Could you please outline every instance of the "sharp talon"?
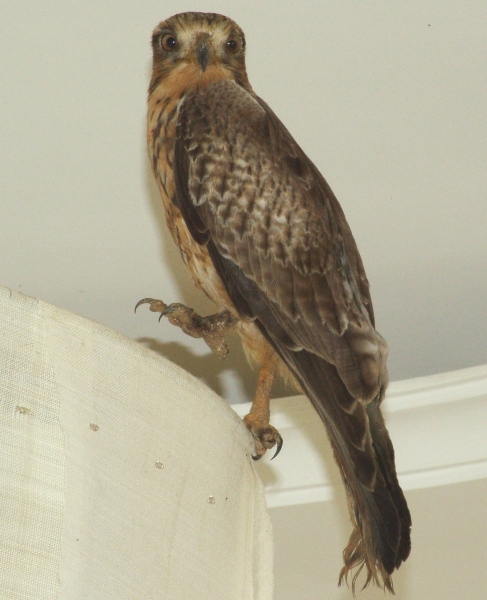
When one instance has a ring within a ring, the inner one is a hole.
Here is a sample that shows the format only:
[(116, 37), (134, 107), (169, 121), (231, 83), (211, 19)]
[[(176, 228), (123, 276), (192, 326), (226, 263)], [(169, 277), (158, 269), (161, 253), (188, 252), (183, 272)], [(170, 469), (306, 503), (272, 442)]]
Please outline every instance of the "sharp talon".
[(192, 310), (179, 303), (173, 303), (169, 305), (168, 305), (160, 315), (165, 316), (181, 308), (185, 309), (188, 312), (193, 312)]
[(182, 306), (183, 305), (176, 303), (175, 303), (168, 305), (161, 313), (159, 318), (159, 322), (161, 321), (162, 317), (166, 316), (171, 313), (178, 309), (178, 308)]
[(283, 445), (283, 439), (279, 434), (279, 436), (276, 443), (276, 451), (274, 455), (271, 460), (275, 459), (277, 457), (281, 450)]
[(137, 302), (136, 307), (135, 305), (134, 313), (135, 313), (140, 305), (153, 302), (153, 299), (151, 298), (144, 298)]

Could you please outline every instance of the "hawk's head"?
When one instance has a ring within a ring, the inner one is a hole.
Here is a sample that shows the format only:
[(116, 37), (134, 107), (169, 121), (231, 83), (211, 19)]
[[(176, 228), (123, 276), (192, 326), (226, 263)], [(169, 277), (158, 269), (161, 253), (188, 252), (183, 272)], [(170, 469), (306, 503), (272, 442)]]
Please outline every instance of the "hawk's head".
[(244, 87), (250, 88), (245, 67), (245, 37), (243, 32), (235, 22), (225, 16), (213, 13), (187, 12), (175, 15), (160, 23), (153, 32), (152, 40), (153, 54), (153, 74), (150, 92), (165, 78), (172, 74), (179, 79), (196, 86), (222, 79), (232, 79)]

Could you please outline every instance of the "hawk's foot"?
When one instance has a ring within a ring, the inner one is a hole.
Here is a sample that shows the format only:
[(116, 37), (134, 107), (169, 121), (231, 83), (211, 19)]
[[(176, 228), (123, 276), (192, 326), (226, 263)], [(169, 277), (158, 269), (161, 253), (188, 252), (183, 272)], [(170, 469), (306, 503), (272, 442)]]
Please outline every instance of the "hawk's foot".
[(161, 300), (146, 298), (139, 301), (136, 306), (135, 311), (141, 304), (150, 304), (149, 309), (153, 312), (160, 312), (159, 321), (163, 316), (167, 317), (170, 323), (181, 328), (183, 332), (195, 338), (203, 338), (214, 354), (225, 360), (228, 355), (228, 349), (225, 338), (225, 333), (236, 325), (236, 320), (230, 312), (225, 310), (219, 313), (203, 317), (199, 315), (192, 309), (180, 303), (175, 303), (167, 305)]
[(283, 444), (283, 440), (280, 434), (273, 426), (251, 414), (247, 414), (243, 420), (244, 423), (251, 433), (254, 438), (255, 444), (255, 455), (251, 456), (254, 460), (258, 460), (265, 454), (267, 450), (276, 446), (276, 451), (273, 457), (274, 458), (278, 455), (281, 450)]

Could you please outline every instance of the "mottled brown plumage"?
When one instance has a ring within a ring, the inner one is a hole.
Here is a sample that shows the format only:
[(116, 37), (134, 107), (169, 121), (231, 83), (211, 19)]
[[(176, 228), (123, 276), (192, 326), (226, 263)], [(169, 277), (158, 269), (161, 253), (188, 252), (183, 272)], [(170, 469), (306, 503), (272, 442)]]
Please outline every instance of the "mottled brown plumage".
[(387, 385), (387, 345), (374, 326), (374, 317), (367, 278), (353, 237), (337, 199), (322, 176), (268, 106), (253, 91), (247, 78), (244, 59), (245, 37), (236, 23), (220, 15), (184, 12), (160, 24), (153, 33), (153, 75), (149, 90), (148, 145), (153, 171), (163, 199), (169, 228), (196, 285), (210, 297), (238, 330), (250, 360), (261, 368), (257, 393), (251, 413), (245, 421), (254, 436), (259, 456), (281, 439), (269, 423), (269, 396), (276, 369), (288, 374), (308, 396), (325, 424), (346, 487), (354, 530), (344, 554), (343, 579), (352, 567), (366, 567), (367, 579), (392, 590), (391, 573), (408, 557), (410, 546), (410, 515), (395, 473), (394, 453), (379, 407)]

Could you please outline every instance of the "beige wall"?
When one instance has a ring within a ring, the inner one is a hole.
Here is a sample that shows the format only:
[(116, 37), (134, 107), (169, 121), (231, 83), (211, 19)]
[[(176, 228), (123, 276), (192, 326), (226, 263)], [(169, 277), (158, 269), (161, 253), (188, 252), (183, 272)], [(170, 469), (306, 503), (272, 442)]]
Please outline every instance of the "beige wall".
[[(393, 380), (487, 362), (486, 327), (487, 119), (486, 2), (383, 2), (325, 1), (280, 2), (256, 0), (189, 2), (179, 0), (79, 2), (1, 0), (0, 221), (0, 283), (92, 318), (147, 343), (207, 381), (232, 401), (248, 400), (253, 383), (237, 349), (225, 365), (212, 358), (202, 342), (190, 340), (144, 309), (135, 317), (132, 309), (138, 299), (152, 295), (170, 301), (182, 300), (202, 310), (212, 309), (195, 293), (164, 230), (160, 204), (149, 173), (144, 144), (145, 97), (150, 73), (150, 33), (158, 21), (178, 11), (203, 8), (228, 14), (240, 23), (248, 37), (248, 68), (255, 90), (271, 105), (325, 175), (341, 201), (358, 242), (371, 281), (379, 328), (391, 345), (390, 365)], [(244, 369), (244, 382), (234, 374), (237, 368)]]
[[(487, 479), (467, 483), (410, 491), (406, 494), (413, 518), (413, 548), (411, 556), (394, 577), (396, 596), (388, 596), (373, 587), (357, 594), (357, 600), (368, 600), (390, 597), (396, 600), (453, 600), (486, 598), (487, 574), (485, 567), (487, 559), (487, 512), (485, 500), (487, 493)], [(341, 565), (341, 553), (347, 542), (350, 530), (345, 499), (340, 490), (335, 501), (270, 509), (274, 532), (276, 555), (276, 577), (275, 598), (281, 600), (352, 600), (352, 593), (346, 588), (336, 588)]]

